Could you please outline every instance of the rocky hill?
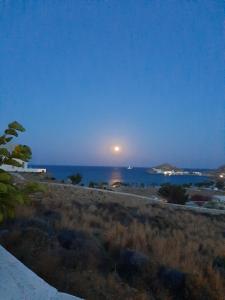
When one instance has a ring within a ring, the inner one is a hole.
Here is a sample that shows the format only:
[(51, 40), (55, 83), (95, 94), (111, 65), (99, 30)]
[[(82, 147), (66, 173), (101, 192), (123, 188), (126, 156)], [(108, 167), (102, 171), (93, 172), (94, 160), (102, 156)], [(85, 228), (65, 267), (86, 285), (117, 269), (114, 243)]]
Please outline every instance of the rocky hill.
[(177, 167), (172, 165), (168, 163), (165, 163), (151, 168), (147, 170), (149, 171), (147, 172), (152, 172), (154, 173), (157, 168), (157, 170), (168, 171), (183, 171), (182, 169), (178, 168)]
[(218, 168), (212, 171), (211, 171), (209, 175), (217, 177), (220, 177), (220, 175), (224, 175), (225, 173), (225, 165), (223, 165)]

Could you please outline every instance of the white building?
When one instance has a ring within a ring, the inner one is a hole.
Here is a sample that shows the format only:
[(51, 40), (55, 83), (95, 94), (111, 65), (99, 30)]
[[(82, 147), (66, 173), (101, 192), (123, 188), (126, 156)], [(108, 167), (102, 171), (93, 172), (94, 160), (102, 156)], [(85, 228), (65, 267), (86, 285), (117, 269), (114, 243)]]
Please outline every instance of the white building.
[(158, 168), (152, 168), (154, 172), (158, 173), (156, 174), (161, 174), (166, 176), (179, 175), (188, 175), (189, 173), (188, 171), (184, 171), (172, 170), (166, 170)]
[(171, 176), (180, 175), (180, 176), (185, 175), (194, 175), (201, 176), (202, 174), (201, 172), (197, 172), (197, 171), (192, 172), (180, 170), (176, 170), (170, 169), (172, 170), (167, 170), (159, 168), (152, 168), (155, 173), (160, 174), (167, 176)]
[(28, 163), (23, 161), (19, 159), (14, 159), (23, 165), (21, 167), (13, 166), (5, 164), (1, 165), (0, 168), (1, 169), (8, 172), (19, 172), (36, 173), (46, 173), (46, 169), (44, 168), (30, 168), (28, 165)]

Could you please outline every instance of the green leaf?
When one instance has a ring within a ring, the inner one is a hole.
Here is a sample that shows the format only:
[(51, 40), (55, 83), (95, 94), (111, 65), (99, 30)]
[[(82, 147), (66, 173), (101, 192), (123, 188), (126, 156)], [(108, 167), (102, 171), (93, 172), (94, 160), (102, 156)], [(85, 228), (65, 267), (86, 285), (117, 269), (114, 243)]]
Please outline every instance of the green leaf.
[(5, 135), (1, 135), (3, 136), (0, 136), (0, 145), (5, 145), (7, 143)]
[[(4, 219), (11, 218), (15, 216), (15, 209), (16, 205), (21, 204), (28, 204), (30, 201), (29, 197), (29, 193), (26, 193), (26, 189), (19, 186), (13, 184), (12, 176), (8, 173), (1, 169), (1, 164), (7, 164), (13, 166), (21, 167), (25, 161), (28, 161), (31, 157), (32, 153), (30, 148), (25, 145), (18, 145), (11, 151), (6, 147), (1, 147), (0, 150), (0, 223), (4, 221)], [(21, 132), (25, 131), (24, 127), (20, 124), (15, 121), (10, 123), (4, 133), (6, 134), (0, 135), (0, 146), (8, 143), (12, 140), (14, 136), (18, 137), (18, 132), (21, 131)], [(39, 186), (30, 186), (30, 189), (34, 191), (42, 190)], [(16, 160), (18, 159), (22, 160), (22, 162)]]
[(17, 137), (18, 135), (17, 131), (15, 129), (11, 128), (5, 130), (5, 134), (12, 135)]
[(25, 129), (21, 124), (16, 121), (15, 121), (11, 123), (7, 126), (11, 129), (12, 129), (22, 132), (26, 131), (25, 130)]
[(8, 183), (6, 184), (7, 188), (7, 192), (12, 193), (18, 192), (18, 191), (17, 187), (11, 184), (12, 183)]
[(0, 182), (3, 183), (10, 183), (11, 181), (11, 177), (12, 179), (11, 175), (5, 172), (6, 173), (0, 173)]
[(9, 207), (6, 212), (8, 218), (14, 218), (15, 214), (15, 212), (14, 207)]
[(16, 194), (14, 197), (15, 201), (20, 204), (23, 204), (24, 202), (24, 198), (22, 194)]
[(5, 148), (0, 148), (0, 155), (6, 156), (6, 157), (10, 156), (10, 155), (9, 151)]
[(47, 190), (46, 186), (43, 184), (36, 182), (29, 182), (25, 185), (24, 190), (24, 192), (28, 194), (30, 194), (38, 192), (46, 192)]
[(7, 185), (1, 182), (0, 183), (0, 193), (2, 194), (3, 193), (7, 193), (7, 189), (8, 191), (7, 186)]
[(6, 143), (10, 142), (13, 138), (14, 137), (6, 137), (5, 139)]
[(18, 167), (22, 167), (23, 165), (23, 164), (12, 158), (9, 158), (4, 160), (4, 164), (5, 164)]
[(12, 158), (16, 158), (20, 159), (24, 161), (26, 161), (30, 160), (32, 155), (32, 151), (31, 151), (30, 147), (29, 147), (25, 145), (17, 145), (14, 149), (12, 153)]
[(2, 223), (4, 219), (4, 216), (2, 212), (0, 210), (0, 223)]

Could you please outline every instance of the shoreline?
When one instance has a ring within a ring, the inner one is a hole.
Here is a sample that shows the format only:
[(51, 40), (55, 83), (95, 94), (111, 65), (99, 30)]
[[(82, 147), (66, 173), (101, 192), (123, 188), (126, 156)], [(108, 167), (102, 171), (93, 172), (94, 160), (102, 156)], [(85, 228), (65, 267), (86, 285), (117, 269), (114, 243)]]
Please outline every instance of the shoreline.
[[(129, 191), (124, 191), (116, 188), (112, 190), (101, 188), (92, 187), (76, 185), (70, 183), (54, 182), (49, 181), (35, 180), (37, 181), (48, 186), (55, 186), (65, 188), (70, 188), (80, 190), (94, 191), (96, 192), (117, 195), (134, 198), (141, 200), (145, 200), (147, 203), (156, 204), (157, 204), (162, 207), (173, 208), (180, 210), (191, 211), (199, 213), (210, 213), (216, 215), (225, 214), (225, 210), (217, 209), (213, 209), (202, 207), (197, 207), (178, 204), (170, 203), (165, 202), (165, 199), (164, 199), (155, 193), (148, 196), (135, 193), (135, 190), (132, 189), (132, 187), (127, 187), (125, 188)], [(20, 174), (16, 173), (17, 174), (13, 174), (19, 179), (23, 181), (29, 181), (29, 180)], [(29, 178), (30, 173), (27, 177)], [(39, 179), (36, 177), (35, 175), (36, 179)]]

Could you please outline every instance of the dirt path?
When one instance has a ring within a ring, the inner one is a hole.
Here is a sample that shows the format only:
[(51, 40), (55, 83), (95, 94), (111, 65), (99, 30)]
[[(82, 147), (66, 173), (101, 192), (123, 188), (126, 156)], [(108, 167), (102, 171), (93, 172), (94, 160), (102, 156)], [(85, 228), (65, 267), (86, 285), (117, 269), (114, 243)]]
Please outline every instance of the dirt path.
[[(138, 200), (139, 199), (145, 200), (149, 203), (156, 203), (160, 205), (160, 204), (164, 206), (169, 208), (170, 207), (180, 210), (191, 211), (199, 213), (211, 214), (216, 215), (223, 215), (225, 214), (225, 210), (211, 209), (199, 207), (191, 207), (183, 205), (176, 204), (170, 203), (166, 203), (161, 199), (157, 200), (154, 195), (151, 197), (139, 195), (131, 193), (116, 191), (112, 191), (104, 189), (93, 188), (82, 186), (77, 185), (60, 183), (56, 182), (49, 182), (41, 181), (41, 183), (48, 185), (54, 186), (58, 186), (67, 188), (68, 187), (77, 189), (93, 191), (106, 193), (110, 194), (119, 195), (135, 198)], [(21, 181), (26, 181), (27, 179), (21, 174), (17, 173), (13, 173), (14, 176)]]
[(106, 189), (91, 188), (83, 186), (75, 185), (71, 184), (67, 184), (52, 182), (41, 182), (44, 184), (54, 186), (60, 186), (66, 188), (68, 187), (77, 189), (93, 191), (106, 193), (110, 194), (126, 196), (138, 199), (142, 199), (145, 200), (150, 203), (156, 203), (160, 205), (160, 204), (166, 207), (172, 207), (179, 210), (191, 211), (195, 212), (202, 213), (217, 215), (225, 214), (225, 210), (212, 209), (204, 208), (198, 207), (200, 208), (194, 207), (190, 207), (183, 205), (168, 203), (163, 202), (163, 200), (157, 200), (153, 197), (155, 196), (150, 197), (124, 192), (105, 190)]

